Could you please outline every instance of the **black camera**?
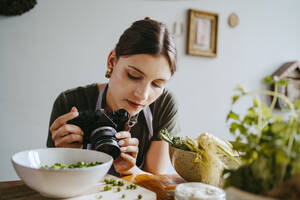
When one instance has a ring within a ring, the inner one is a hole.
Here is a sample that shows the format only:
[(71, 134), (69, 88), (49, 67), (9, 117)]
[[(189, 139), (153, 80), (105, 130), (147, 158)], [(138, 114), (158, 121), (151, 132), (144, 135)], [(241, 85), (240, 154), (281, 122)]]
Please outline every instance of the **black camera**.
[(102, 108), (95, 111), (86, 110), (88, 111), (80, 111), (78, 117), (68, 121), (68, 124), (73, 124), (78, 126), (82, 129), (83, 133), (83, 149), (90, 149), (99, 151), (104, 152), (110, 155), (115, 159), (120, 155), (120, 148), (116, 139), (115, 134), (120, 131), (124, 130), (125, 127), (130, 118), (129, 114), (126, 110), (122, 109), (115, 111), (109, 111), (105, 112)]

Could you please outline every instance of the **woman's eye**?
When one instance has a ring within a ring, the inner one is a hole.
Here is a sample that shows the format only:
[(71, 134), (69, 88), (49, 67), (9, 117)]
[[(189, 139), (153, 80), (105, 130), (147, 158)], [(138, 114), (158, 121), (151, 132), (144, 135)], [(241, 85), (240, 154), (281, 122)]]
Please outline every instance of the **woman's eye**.
[(153, 81), (152, 85), (157, 88), (162, 88), (163, 86), (154, 82)]
[(134, 80), (138, 80), (142, 78), (135, 76), (134, 76), (129, 73), (127, 73), (127, 75), (130, 79)]

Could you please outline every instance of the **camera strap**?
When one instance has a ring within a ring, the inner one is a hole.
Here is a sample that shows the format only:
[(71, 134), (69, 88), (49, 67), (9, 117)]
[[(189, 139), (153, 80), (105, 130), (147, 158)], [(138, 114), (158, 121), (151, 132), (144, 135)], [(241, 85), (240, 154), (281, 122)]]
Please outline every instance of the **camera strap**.
[[(152, 119), (153, 121), (152, 113), (149, 106), (146, 106), (143, 110), (143, 112), (147, 125), (149, 132), (149, 142), (150, 142), (153, 136), (153, 130)], [(103, 96), (106, 95), (107, 87), (108, 89), (108, 84), (106, 83), (103, 87), (99, 93), (98, 100), (97, 99), (96, 109), (94, 110), (101, 109), (102, 109), (102, 103), (104, 99)]]

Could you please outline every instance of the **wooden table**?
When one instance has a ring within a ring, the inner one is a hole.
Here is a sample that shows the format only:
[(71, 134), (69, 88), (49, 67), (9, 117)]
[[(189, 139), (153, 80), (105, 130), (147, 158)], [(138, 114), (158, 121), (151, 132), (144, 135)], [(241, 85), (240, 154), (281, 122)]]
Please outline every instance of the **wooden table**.
[[(154, 175), (142, 174), (140, 175), (132, 175), (123, 177), (121, 178), (125, 180), (131, 182), (140, 186), (148, 189), (156, 193), (157, 197), (157, 200), (173, 200), (174, 198), (172, 194), (177, 184), (185, 182), (181, 177), (176, 174), (158, 175)], [(22, 181), (10, 181), (6, 182), (0, 182), (0, 200), (23, 200), (27, 199), (32, 200), (45, 200), (50, 199), (41, 196), (35, 191), (26, 186)]]

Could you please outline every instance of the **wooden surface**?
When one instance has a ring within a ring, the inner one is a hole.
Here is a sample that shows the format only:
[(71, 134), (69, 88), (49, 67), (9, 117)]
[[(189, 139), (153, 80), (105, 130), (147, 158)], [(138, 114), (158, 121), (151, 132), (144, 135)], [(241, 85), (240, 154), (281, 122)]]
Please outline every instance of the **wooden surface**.
[(124, 180), (128, 181), (148, 189), (156, 193), (157, 197), (158, 200), (173, 200), (174, 198), (173, 196), (175, 188), (177, 184), (186, 182), (186, 181), (176, 174), (160, 175), (156, 175), (140, 174), (142, 175), (138, 175), (134, 176), (135, 175), (123, 177)]
[[(180, 183), (185, 182), (182, 178), (175, 174), (169, 175), (153, 175), (141, 174), (143, 175), (130, 176), (126, 176), (122, 178), (128, 184), (133, 183), (142, 187), (138, 187), (137, 190), (132, 191), (128, 190), (126, 192), (126, 199), (136, 199), (131, 197), (136, 196), (140, 193), (143, 195), (143, 200), (150, 199), (155, 199), (155, 194), (152, 192), (156, 192), (156, 199), (161, 200), (173, 200), (173, 192), (177, 184)], [(45, 200), (50, 199), (42, 196), (37, 192), (33, 190), (28, 187), (21, 181), (11, 181), (7, 182), (0, 182), (0, 200), (24, 200), (26, 199), (31, 200)], [(97, 199), (100, 193), (103, 197), (102, 199), (108, 199), (113, 200), (117, 195), (121, 196), (123, 194), (122, 191), (120, 193), (115, 191), (103, 192), (103, 186), (98, 188), (96, 192), (95, 188), (88, 191), (84, 195), (70, 199), (78, 200), (89, 199)], [(109, 175), (105, 178), (110, 178), (113, 176)], [(100, 192), (99, 188), (101, 188)], [(116, 177), (113, 178), (117, 179)]]

